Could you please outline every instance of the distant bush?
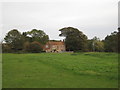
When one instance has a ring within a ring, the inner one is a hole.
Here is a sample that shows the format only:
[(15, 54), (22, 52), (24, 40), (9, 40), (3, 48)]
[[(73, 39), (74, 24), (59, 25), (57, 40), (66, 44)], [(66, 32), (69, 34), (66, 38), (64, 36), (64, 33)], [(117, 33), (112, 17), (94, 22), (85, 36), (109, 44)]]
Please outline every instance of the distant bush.
[(30, 52), (30, 43), (29, 42), (25, 42), (23, 48), (24, 51), (26, 52)]
[(6, 44), (3, 44), (2, 47), (2, 53), (8, 53), (12, 52), (12, 50), (10, 46)]
[(39, 42), (35, 41), (31, 43), (27, 45), (26, 44), (26, 49), (30, 52), (34, 53), (38, 53), (42, 51), (42, 46)]

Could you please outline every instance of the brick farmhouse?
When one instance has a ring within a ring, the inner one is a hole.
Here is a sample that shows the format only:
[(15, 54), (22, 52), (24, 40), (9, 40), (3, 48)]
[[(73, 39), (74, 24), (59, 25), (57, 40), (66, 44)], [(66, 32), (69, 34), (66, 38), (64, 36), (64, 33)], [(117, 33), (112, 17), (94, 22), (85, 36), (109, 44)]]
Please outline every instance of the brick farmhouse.
[(65, 43), (62, 41), (48, 41), (44, 47), (43, 48), (44, 51), (49, 52), (64, 52), (66, 50), (65, 47)]

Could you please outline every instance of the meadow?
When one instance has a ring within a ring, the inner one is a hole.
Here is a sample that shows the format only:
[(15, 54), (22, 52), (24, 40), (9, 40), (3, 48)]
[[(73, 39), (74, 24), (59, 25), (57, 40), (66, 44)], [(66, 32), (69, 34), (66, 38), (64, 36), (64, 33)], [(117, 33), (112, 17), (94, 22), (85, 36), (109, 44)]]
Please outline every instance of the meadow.
[(3, 69), (3, 75), (2, 82), (3, 88), (117, 88), (118, 86), (118, 54), (114, 53), (103, 53), (87, 52), (85, 53), (49, 53), (21, 54), (17, 54), (7, 53), (2, 55)]

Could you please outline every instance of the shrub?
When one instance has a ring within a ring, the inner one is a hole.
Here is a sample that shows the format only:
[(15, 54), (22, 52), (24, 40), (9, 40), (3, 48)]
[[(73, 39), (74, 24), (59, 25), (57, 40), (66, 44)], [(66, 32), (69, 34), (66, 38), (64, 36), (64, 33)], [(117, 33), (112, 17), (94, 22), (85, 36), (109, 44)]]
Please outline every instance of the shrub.
[(12, 51), (10, 46), (6, 44), (2, 44), (2, 52), (5, 53), (10, 53)]
[(35, 41), (31, 43), (30, 42), (29, 51), (33, 53), (38, 53), (42, 51), (42, 46), (39, 42)]
[(30, 52), (30, 43), (29, 42), (25, 42), (23, 48), (25, 52)]

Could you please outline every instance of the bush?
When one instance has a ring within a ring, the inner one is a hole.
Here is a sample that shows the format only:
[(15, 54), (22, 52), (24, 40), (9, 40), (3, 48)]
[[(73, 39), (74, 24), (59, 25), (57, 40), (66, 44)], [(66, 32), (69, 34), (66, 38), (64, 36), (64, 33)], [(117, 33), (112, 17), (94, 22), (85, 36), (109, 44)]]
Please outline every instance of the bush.
[(12, 52), (11, 47), (10, 46), (6, 44), (2, 44), (2, 53), (8, 53)]
[(31, 43), (30, 46), (30, 51), (33, 53), (38, 53), (42, 51), (42, 46), (39, 42), (35, 41)]
[(29, 42), (25, 42), (23, 48), (25, 53), (26, 52), (30, 52), (30, 43)]

